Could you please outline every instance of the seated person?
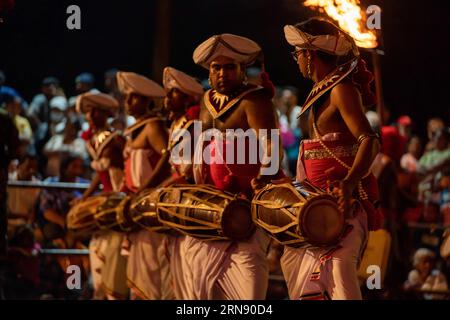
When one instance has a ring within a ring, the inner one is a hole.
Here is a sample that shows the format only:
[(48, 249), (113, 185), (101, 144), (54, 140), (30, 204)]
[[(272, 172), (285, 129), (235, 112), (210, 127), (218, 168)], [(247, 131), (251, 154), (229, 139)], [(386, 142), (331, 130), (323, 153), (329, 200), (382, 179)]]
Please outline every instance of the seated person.
[[(404, 290), (435, 291), (445, 291), (449, 289), (445, 275), (439, 270), (434, 268), (436, 256), (431, 250), (424, 248), (420, 248), (414, 253), (413, 262), (414, 269), (408, 273), (408, 278), (404, 285)], [(440, 299), (442, 295), (436, 294), (424, 293), (423, 297), (428, 300), (435, 299)]]

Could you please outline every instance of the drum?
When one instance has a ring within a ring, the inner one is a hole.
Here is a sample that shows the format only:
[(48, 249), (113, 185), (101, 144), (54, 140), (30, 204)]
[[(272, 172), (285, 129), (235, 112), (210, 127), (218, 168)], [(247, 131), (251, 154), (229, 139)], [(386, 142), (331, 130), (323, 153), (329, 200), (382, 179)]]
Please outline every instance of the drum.
[(286, 245), (294, 247), (330, 247), (338, 243), (345, 231), (346, 227), (344, 215), (338, 208), (337, 199), (333, 196), (314, 186), (307, 181), (300, 183), (270, 184), (256, 193), (252, 202), (252, 214), (254, 222), (265, 230), (273, 238), (282, 245)]
[(100, 229), (109, 229), (120, 232), (129, 232), (137, 228), (128, 215), (129, 205), (131, 198), (124, 193), (117, 192), (113, 192), (106, 195), (106, 200), (99, 204), (97, 208), (96, 212), (94, 216), (96, 223)]
[(160, 232), (164, 232), (170, 230), (170, 228), (162, 224), (158, 219), (156, 210), (156, 206), (158, 199), (160, 189), (155, 189), (146, 189), (141, 193), (131, 200), (129, 210), (129, 216), (132, 221), (143, 228), (152, 231)]
[(68, 229), (73, 231), (76, 234), (82, 236), (86, 236), (90, 235), (94, 232), (99, 229), (95, 219), (95, 215), (98, 207), (107, 201), (107, 197), (103, 195), (97, 196), (90, 197), (74, 205), (70, 210), (67, 216), (66, 220)]
[(248, 200), (242, 199), (231, 193), (222, 191), (210, 185), (174, 185), (169, 187), (163, 188), (159, 194), (157, 208), (158, 219), (165, 225), (175, 229), (182, 233), (204, 240), (231, 240), (240, 241), (248, 238), (254, 233), (254, 226), (251, 216), (251, 206)]

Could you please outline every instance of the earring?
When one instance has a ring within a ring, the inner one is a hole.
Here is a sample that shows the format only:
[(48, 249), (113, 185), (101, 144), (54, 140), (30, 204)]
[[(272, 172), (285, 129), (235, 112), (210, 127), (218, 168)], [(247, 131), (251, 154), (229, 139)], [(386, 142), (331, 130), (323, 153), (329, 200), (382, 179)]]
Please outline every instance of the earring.
[(246, 87), (248, 84), (248, 78), (246, 74), (245, 74), (243, 82), (243, 83)]
[(210, 76), (208, 79), (209, 86), (212, 87), (212, 84)]

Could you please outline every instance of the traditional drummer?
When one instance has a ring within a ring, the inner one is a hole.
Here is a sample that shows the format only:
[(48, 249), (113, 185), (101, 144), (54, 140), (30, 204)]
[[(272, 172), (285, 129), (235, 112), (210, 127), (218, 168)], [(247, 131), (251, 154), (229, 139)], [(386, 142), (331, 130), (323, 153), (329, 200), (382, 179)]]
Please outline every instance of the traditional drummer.
[[(193, 55), (194, 62), (209, 70), (209, 79), (212, 89), (207, 91), (203, 97), (201, 105), (200, 118), (204, 130), (215, 128), (224, 133), (226, 129), (253, 129), (257, 132), (261, 129), (276, 129), (275, 115), (270, 92), (261, 86), (251, 85), (246, 82), (245, 69), (261, 55), (261, 49), (258, 44), (247, 38), (230, 34), (221, 34), (210, 38), (198, 46)], [(223, 241), (202, 241), (187, 235), (183, 245), (186, 252), (188, 267), (193, 280), (189, 285), (189, 299), (265, 299), (268, 282), (268, 267), (266, 259), (266, 252), (269, 242), (269, 238), (258, 229), (250, 239), (241, 242)], [(260, 175), (261, 167), (260, 163), (227, 164), (220, 161), (204, 161), (201, 156), (201, 165), (194, 164), (194, 177), (197, 184), (209, 183), (220, 189), (251, 196), (252, 192), (252, 180), (257, 183), (273, 177)], [(210, 146), (210, 160), (227, 157), (213, 150), (217, 150), (217, 144), (232, 145), (233, 137), (229, 140), (223, 138), (221, 143), (215, 140), (207, 143), (200, 141), (196, 148), (195, 155), (202, 154), (206, 145)], [(277, 154), (275, 161), (279, 161)]]
[[(151, 182), (157, 185), (170, 176), (170, 167), (162, 156), (167, 150), (168, 135), (163, 118), (159, 117), (156, 112), (156, 103), (165, 96), (165, 91), (159, 84), (141, 75), (131, 72), (117, 72), (118, 87), (122, 94), (126, 95), (125, 102), (126, 112), (136, 119), (136, 123), (124, 131), (128, 139), (124, 152), (125, 160), (125, 178), (124, 191), (135, 193), (142, 190)], [(153, 232), (146, 229), (129, 234), (128, 238), (130, 243), (127, 270), (128, 283), (132, 291), (132, 298), (141, 299), (169, 299), (173, 298), (172, 282), (170, 274), (167, 248), (169, 240), (165, 234)]]
[[(181, 71), (171, 67), (166, 67), (163, 72), (163, 84), (166, 91), (166, 96), (164, 102), (164, 107), (168, 114), (168, 119), (172, 122), (169, 130), (168, 155), (178, 146), (183, 151), (183, 145), (191, 148), (191, 155), (193, 155), (193, 132), (194, 122), (199, 118), (199, 100), (203, 97), (204, 90), (202, 86), (196, 79)], [(192, 282), (191, 275), (187, 272), (185, 254), (182, 243), (186, 238), (182, 235), (172, 238), (170, 249), (170, 264), (173, 283), (174, 294), (176, 299), (188, 299), (187, 287), (186, 283)], [(172, 157), (183, 157), (183, 154), (178, 154), (174, 152), (174, 155), (168, 159), (171, 164), (172, 170), (172, 179), (164, 183), (165, 186), (174, 183), (193, 183), (192, 165), (188, 163), (184, 164), (177, 164), (172, 161)]]
[[(296, 25), (286, 25), (284, 29), (286, 39), (294, 48), (293, 54), (303, 76), (314, 81), (314, 86), (301, 110), (301, 117), (308, 117), (310, 139), (301, 142), (296, 179), (300, 182), (307, 178), (314, 186), (324, 189), (332, 189), (339, 198), (339, 205), (351, 227), (337, 247), (326, 249), (298, 249), (286, 246), (281, 263), (291, 299), (362, 299), (357, 274), (358, 263), (367, 240), (368, 230), (375, 230), (381, 226), (381, 216), (374, 206), (378, 196), (377, 184), (374, 177), (370, 172), (370, 167), (379, 149), (379, 142), (363, 113), (363, 102), (367, 102), (370, 95), (368, 84), (371, 77), (359, 55), (358, 50), (352, 38), (330, 22), (318, 18), (314, 18)], [(358, 202), (350, 202), (352, 197)]]
[[(96, 172), (90, 186), (83, 195), (83, 199), (89, 197), (97, 188), (101, 182), (104, 193), (119, 191), (123, 181), (123, 158), (122, 154), (125, 140), (119, 132), (115, 131), (109, 126), (107, 121), (109, 117), (113, 116), (119, 107), (118, 100), (106, 94), (89, 92), (77, 96), (76, 107), (77, 111), (85, 115), (90, 125), (90, 137), (86, 144), (87, 149), (92, 159), (91, 166)], [(126, 299), (128, 295), (128, 288), (126, 284), (126, 259), (122, 257), (120, 253), (123, 236), (119, 233), (111, 230), (106, 230), (95, 233), (92, 237), (89, 244), (91, 268), (94, 288), (94, 299), (102, 299), (104, 293), (108, 299)]]

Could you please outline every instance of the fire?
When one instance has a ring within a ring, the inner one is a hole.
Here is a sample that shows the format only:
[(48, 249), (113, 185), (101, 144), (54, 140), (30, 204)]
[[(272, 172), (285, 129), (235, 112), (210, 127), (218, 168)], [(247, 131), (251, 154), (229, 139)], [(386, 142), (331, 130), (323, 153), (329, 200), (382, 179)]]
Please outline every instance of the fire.
[(365, 48), (374, 48), (378, 46), (377, 39), (375, 32), (371, 30), (368, 30), (364, 27), (365, 15), (364, 11), (359, 6), (359, 0), (306, 0), (303, 6), (318, 8), (320, 12), (325, 11), (327, 15), (337, 21), (340, 27), (353, 37), (357, 46)]

